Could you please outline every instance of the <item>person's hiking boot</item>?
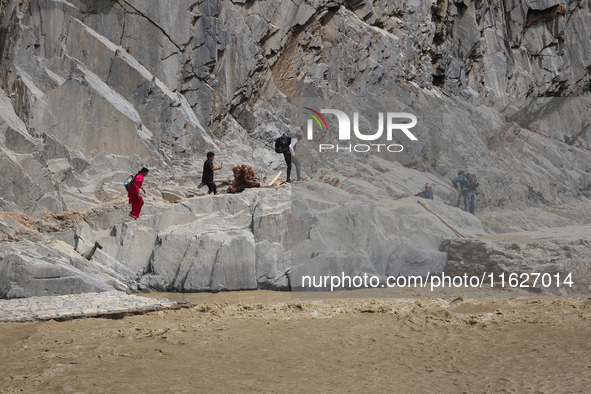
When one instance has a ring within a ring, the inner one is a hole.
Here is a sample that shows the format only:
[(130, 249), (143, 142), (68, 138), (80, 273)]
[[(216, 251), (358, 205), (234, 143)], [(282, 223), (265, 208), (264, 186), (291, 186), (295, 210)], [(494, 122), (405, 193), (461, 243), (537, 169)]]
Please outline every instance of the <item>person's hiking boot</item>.
[(291, 179), (287, 179), (286, 182), (288, 183), (292, 183), (292, 180)]

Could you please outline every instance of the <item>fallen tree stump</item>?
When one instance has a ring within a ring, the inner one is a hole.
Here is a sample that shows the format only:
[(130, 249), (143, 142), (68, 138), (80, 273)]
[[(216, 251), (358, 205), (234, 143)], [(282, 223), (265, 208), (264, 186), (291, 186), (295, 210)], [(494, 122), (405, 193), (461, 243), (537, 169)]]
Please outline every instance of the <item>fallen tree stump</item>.
[(234, 180), (228, 189), (229, 193), (237, 193), (241, 192), (247, 188), (260, 187), (260, 182), (254, 171), (251, 166), (243, 165), (236, 165), (232, 170), (234, 174)]

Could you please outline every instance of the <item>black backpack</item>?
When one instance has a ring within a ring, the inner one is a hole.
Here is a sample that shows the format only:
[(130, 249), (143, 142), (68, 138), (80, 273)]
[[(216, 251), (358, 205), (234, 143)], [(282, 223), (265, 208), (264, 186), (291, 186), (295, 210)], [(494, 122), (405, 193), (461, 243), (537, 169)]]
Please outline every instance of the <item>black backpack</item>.
[(276, 153), (283, 153), (288, 151), (291, 142), (291, 138), (284, 134), (282, 136), (278, 137), (275, 141), (275, 149)]
[(466, 181), (466, 186), (470, 189), (476, 189), (479, 185), (478, 180), (475, 174), (471, 174), (467, 173), (466, 175), (465, 173)]

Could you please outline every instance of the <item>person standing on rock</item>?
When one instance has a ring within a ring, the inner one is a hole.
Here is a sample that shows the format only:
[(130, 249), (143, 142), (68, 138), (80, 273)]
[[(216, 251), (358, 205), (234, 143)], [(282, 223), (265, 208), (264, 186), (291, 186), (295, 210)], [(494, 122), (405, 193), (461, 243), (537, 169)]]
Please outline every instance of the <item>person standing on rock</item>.
[(459, 187), (461, 192), (460, 196), (464, 196), (464, 211), (475, 215), (476, 197), (478, 193), (477, 188), (476, 190), (477, 183), (472, 185), (469, 181), (465, 172), (460, 170), (457, 177), (452, 180), (452, 185), (457, 189), (459, 185)]
[(297, 132), (296, 136), (291, 138), (291, 140), (288, 151), (284, 152), (284, 157), (286, 162), (287, 168), (287, 175), (286, 182), (290, 183), (292, 182), (291, 177), (291, 167), (292, 161), (296, 168), (297, 181), (302, 181), (300, 170), (300, 164), (299, 157), (297, 157), (295, 152), (297, 143), (303, 138), (303, 134), (301, 132)]
[(214, 181), (214, 172), (222, 168), (222, 165), (214, 169), (213, 162), (215, 155), (213, 152), (207, 152), (207, 159), (204, 163), (203, 167), (202, 182), (207, 185), (209, 189), (207, 194), (212, 194), (217, 195), (217, 187)]
[(147, 176), (149, 172), (148, 168), (143, 167), (134, 178), (133, 183), (128, 192), (129, 204), (132, 204), (132, 209), (129, 215), (135, 219), (139, 219), (140, 213), (142, 208), (144, 204), (144, 202), (140, 189), (145, 195), (145, 191), (142, 186), (145, 176)]

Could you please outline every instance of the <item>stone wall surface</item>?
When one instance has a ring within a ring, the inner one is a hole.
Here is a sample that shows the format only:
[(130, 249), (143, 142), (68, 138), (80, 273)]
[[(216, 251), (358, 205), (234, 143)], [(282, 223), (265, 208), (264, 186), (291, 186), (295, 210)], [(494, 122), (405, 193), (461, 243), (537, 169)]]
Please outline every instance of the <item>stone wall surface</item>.
[[(455, 234), (411, 198), (427, 181), (434, 184), (433, 209), (466, 234), (477, 236), (489, 231), (558, 223), (543, 212), (535, 222), (518, 213), (528, 208), (587, 204), (591, 191), (591, 30), (591, 5), (584, 1), (488, 0), (484, 1), (342, 0), (239, 1), (223, 0), (160, 1), (0, 0), (0, 212), (1, 265), (13, 278), (1, 285), (4, 298), (39, 294), (118, 289), (136, 290), (209, 291), (297, 286), (294, 273), (321, 271), (335, 263), (339, 270), (387, 275), (422, 274), (443, 269), (447, 257), (438, 250), (441, 241)], [(216, 162), (225, 162), (219, 178), (230, 176), (233, 165), (248, 164), (268, 180), (285, 167), (283, 157), (272, 150), (277, 136), (306, 129), (301, 107), (334, 108), (360, 113), (359, 126), (367, 134), (376, 127), (375, 111), (411, 112), (418, 118), (413, 142), (398, 130), (389, 142), (403, 144), (404, 151), (350, 154), (318, 151), (318, 143), (334, 144), (335, 134), (315, 132), (313, 140), (303, 140), (298, 147), (305, 183), (206, 198), (198, 187), (206, 151), (216, 151)], [(123, 180), (143, 166), (151, 168), (142, 220), (129, 222)], [(457, 210), (457, 194), (450, 182), (460, 168), (478, 174), (480, 185), (476, 218)], [(63, 286), (32, 285), (41, 260), (54, 265), (51, 278), (68, 278)], [(584, 212), (569, 221), (584, 223), (590, 221)], [(82, 259), (62, 256), (68, 247)], [(63, 218), (71, 212), (80, 212), (75, 221)], [(30, 249), (44, 258), (24, 254)]]

